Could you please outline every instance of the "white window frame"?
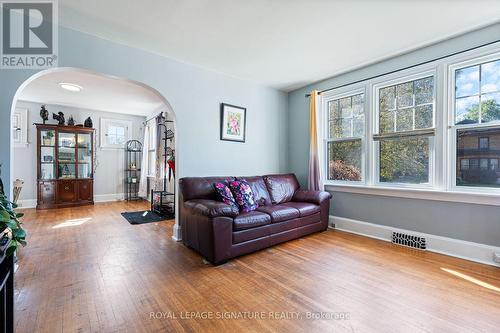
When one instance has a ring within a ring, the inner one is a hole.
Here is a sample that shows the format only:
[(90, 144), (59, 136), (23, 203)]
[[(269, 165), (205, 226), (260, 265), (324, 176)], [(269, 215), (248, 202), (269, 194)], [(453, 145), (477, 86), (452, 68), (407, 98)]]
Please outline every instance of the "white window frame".
[(126, 130), (125, 135), (125, 142), (132, 139), (132, 132), (133, 128), (132, 126), (132, 122), (128, 120), (119, 119), (105, 118), (100, 118), (100, 145), (101, 149), (124, 149), (126, 144), (120, 145), (122, 144), (108, 144), (106, 139), (108, 126), (112, 124), (114, 125), (118, 124), (123, 126)]
[(153, 173), (149, 172), (151, 171), (151, 164), (150, 166), (151, 158), (152, 154), (154, 154), (155, 160), (156, 162), (156, 130), (155, 130), (154, 134), (152, 130), (156, 127), (156, 120), (154, 119), (148, 122), (146, 126), (148, 126), (149, 128), (148, 136), (149, 134), (150, 147), (154, 147), (153, 148), (148, 150), (147, 153), (147, 177), (152, 178), (156, 178), (156, 168), (154, 168)]
[[(449, 191), (471, 193), (481, 193), (493, 195), (500, 195), (500, 188), (487, 187), (457, 186), (456, 181), (457, 172), (456, 171), (457, 159), (456, 148), (457, 150), (456, 141), (457, 139), (456, 134), (458, 129), (469, 129), (469, 130), (500, 127), (500, 121), (472, 124), (455, 125), (455, 76), (456, 70), (497, 60), (500, 60), (500, 49), (493, 52), (474, 52), (474, 54), (456, 61), (448, 65), (448, 111), (448, 118), (447, 135), (449, 139), (448, 168), (449, 172), (448, 185), (447, 187)], [(470, 161), (469, 166), (470, 169)]]
[[(367, 145), (366, 134), (368, 127), (367, 115), (368, 103), (366, 89), (364, 85), (358, 86), (353, 85), (344, 89), (340, 89), (326, 93), (321, 96), (321, 113), (323, 121), (322, 131), (323, 145), (323, 152), (324, 156), (323, 160), (324, 180), (324, 184), (351, 185), (366, 185), (366, 150)], [(330, 101), (341, 99), (347, 97), (351, 97), (360, 94), (364, 95), (363, 105), (364, 125), (364, 133), (363, 137), (360, 137), (361, 141), (361, 181), (332, 180), (328, 179), (329, 170), (328, 151), (328, 143), (332, 142), (351, 141), (359, 137), (339, 138), (329, 138), (329, 123), (328, 119), (329, 115), (329, 110), (328, 105)]]
[(378, 187), (405, 188), (430, 189), (435, 187), (436, 179), (435, 180), (436, 171), (435, 173), (436, 165), (435, 136), (429, 136), (429, 179), (428, 183), (417, 184), (392, 182), (381, 182), (379, 173), (380, 167), (380, 151), (379, 149), (380, 141), (373, 140), (373, 134), (379, 134), (379, 119), (380, 113), (379, 106), (379, 93), (381, 89), (388, 87), (410, 82), (432, 76), (434, 81), (433, 98), (433, 129), (436, 129), (436, 120), (437, 88), (436, 90), (437, 80), (436, 69), (432, 69), (428, 70), (421, 70), (417, 73), (409, 74), (405, 76), (400, 76), (396, 78), (378, 83), (372, 85), (372, 92), (374, 97), (372, 100), (373, 104), (374, 116), (372, 123), (372, 147), (374, 164), (372, 162), (372, 184)]
[[(16, 141), (12, 133), (15, 127), (11, 127), (11, 134), (10, 132), (12, 142), (14, 147), (28, 147), (28, 117), (29, 109), (27, 108), (16, 107), (12, 115), (12, 118), (17, 117), (18, 119), (18, 125), (17, 129), (19, 132), (19, 139)], [(13, 119), (11, 119), (11, 124), (13, 124)]]
[[(454, 124), (454, 96), (455, 90), (454, 69), (465, 67), (494, 60), (500, 58), (500, 46), (493, 44), (442, 59), (420, 66), (385, 75), (374, 79), (368, 80), (320, 94), (322, 121), (327, 122), (326, 103), (324, 103), (329, 97), (356, 89), (365, 89), (365, 133), (363, 183), (351, 182), (327, 181), (325, 172), (325, 188), (330, 191), (417, 199), (467, 203), (500, 206), (500, 189), (472, 187), (470, 188), (453, 186), (456, 175), (456, 138)], [(375, 144), (373, 138), (374, 129), (378, 131), (378, 119), (375, 110), (378, 106), (378, 100), (375, 96), (374, 86), (383, 84), (391, 80), (397, 81), (410, 76), (422, 74), (434, 70), (434, 126), (435, 124), (433, 167), (433, 187), (398, 185), (393, 183), (383, 184), (374, 182), (378, 166), (375, 166)], [(323, 160), (323, 168), (327, 170), (327, 150), (325, 146)], [(322, 143), (326, 138), (326, 125), (321, 127)], [(500, 124), (486, 123), (480, 127), (500, 126)], [(471, 128), (467, 124), (464, 128)]]

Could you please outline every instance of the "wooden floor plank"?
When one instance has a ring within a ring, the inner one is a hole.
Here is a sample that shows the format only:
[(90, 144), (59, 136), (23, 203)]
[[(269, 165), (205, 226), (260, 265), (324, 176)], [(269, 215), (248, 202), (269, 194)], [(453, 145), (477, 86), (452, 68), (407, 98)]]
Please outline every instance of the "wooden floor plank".
[[(19, 251), (20, 267), (16, 274), (16, 332), (313, 332), (437, 332), (496, 332), (500, 326), (500, 291), (500, 269), (438, 254), (408, 249), (377, 240), (333, 230), (308, 236), (232, 260), (224, 265), (216, 267), (204, 264), (200, 256), (171, 238), (173, 221), (136, 225), (131, 225), (122, 218), (121, 212), (147, 209), (147, 202), (113, 202), (91, 206), (40, 211), (25, 210), (24, 224), (28, 232), (29, 246)], [(193, 317), (195, 313), (231, 316), (255, 313), (265, 314), (260, 318), (239, 318), (210, 320)], [(348, 319), (306, 319), (307, 313), (333, 313), (347, 313)], [(493, 289), (473, 283), (466, 276), (485, 283)], [(170, 313), (170, 317), (156, 318), (153, 314)], [(280, 319), (278, 314), (290, 316)]]

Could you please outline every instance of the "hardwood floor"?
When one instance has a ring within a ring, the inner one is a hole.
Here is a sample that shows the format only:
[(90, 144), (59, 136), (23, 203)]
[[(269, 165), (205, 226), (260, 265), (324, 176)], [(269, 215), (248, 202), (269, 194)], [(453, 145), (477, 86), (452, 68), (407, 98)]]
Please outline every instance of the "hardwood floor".
[[(263, 332), (499, 332), (500, 318), (500, 269), (432, 253), (410, 250), (384, 242), (332, 230), (313, 235), (233, 260), (224, 265), (216, 267), (203, 264), (199, 255), (171, 239), (172, 221), (132, 226), (121, 217), (120, 212), (148, 209), (147, 202), (132, 203), (118, 202), (46, 211), (25, 210), (24, 224), (28, 232), (29, 245), (20, 251), (20, 267), (16, 275), (16, 332), (162, 332), (166, 331)], [(312, 313), (316, 316), (345, 316), (337, 319), (306, 318)], [(245, 316), (250, 318), (218, 319), (222, 316)], [(217, 319), (191, 318), (197, 313)]]

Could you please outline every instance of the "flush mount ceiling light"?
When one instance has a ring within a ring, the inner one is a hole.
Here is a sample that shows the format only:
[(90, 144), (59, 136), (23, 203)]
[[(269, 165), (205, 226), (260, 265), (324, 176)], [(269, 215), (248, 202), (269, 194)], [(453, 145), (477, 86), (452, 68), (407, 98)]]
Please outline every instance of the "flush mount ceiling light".
[(60, 87), (66, 90), (73, 92), (79, 92), (83, 89), (81, 86), (71, 83), (62, 82), (58, 84), (60, 85)]

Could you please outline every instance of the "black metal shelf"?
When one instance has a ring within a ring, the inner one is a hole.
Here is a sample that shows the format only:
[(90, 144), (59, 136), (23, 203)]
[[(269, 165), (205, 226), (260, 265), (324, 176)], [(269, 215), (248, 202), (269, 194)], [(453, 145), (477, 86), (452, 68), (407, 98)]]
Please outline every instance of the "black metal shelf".
[[(126, 154), (125, 163), (125, 172), (124, 176), (125, 190), (125, 199), (128, 201), (133, 201), (142, 199), (138, 195), (139, 189), (139, 184), (140, 180), (138, 176), (141, 170), (141, 162), (142, 156), (137, 154), (142, 152), (142, 145), (139, 141), (135, 140), (130, 140), (126, 142), (125, 150)], [(135, 178), (135, 182), (131, 181)], [(133, 164), (135, 167), (131, 168)]]

